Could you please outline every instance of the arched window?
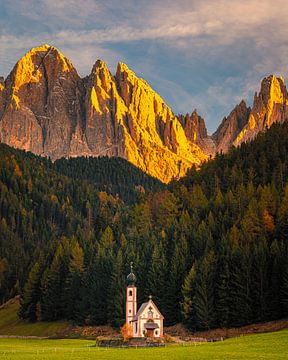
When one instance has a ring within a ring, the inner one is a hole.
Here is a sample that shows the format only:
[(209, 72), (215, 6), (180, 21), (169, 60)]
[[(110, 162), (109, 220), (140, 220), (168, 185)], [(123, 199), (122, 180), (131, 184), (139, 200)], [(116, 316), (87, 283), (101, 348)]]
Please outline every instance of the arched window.
[(129, 290), (129, 296), (132, 296), (132, 290)]

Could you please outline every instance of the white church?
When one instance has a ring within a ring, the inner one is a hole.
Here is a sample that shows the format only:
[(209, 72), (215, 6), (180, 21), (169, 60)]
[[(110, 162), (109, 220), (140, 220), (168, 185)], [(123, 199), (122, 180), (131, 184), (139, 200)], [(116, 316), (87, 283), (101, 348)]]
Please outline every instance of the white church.
[(137, 289), (135, 285), (136, 281), (136, 277), (133, 271), (132, 262), (131, 265), (131, 271), (127, 278), (126, 301), (126, 323), (132, 327), (133, 337), (163, 337), (163, 321), (164, 317), (159, 310), (152, 300), (152, 296), (149, 296), (148, 302), (143, 303), (137, 311)]

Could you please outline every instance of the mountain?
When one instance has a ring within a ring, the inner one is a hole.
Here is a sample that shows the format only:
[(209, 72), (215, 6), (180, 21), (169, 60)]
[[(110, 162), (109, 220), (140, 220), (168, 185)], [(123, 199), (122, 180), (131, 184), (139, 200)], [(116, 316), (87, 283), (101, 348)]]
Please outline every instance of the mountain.
[(283, 123), (288, 117), (288, 96), (286, 87), (284, 83), (284, 78), (279, 76), (279, 78), (274, 75), (270, 75), (262, 80), (260, 92), (255, 94), (252, 110), (245, 125), (237, 136), (233, 143), (236, 146), (242, 143), (253, 139), (258, 132), (261, 132), (268, 128), (273, 124), (277, 122)]
[(118, 64), (115, 76), (111, 74), (104, 62), (99, 60), (95, 63), (89, 76), (81, 78), (72, 64), (54, 46), (45, 45), (32, 49), (19, 60), (12, 71), (6, 79), (0, 78), (0, 141), (17, 148), (28, 150), (36, 154), (49, 157), (54, 160), (64, 157), (93, 156), (110, 156), (122, 157), (150, 175), (167, 183), (173, 178), (182, 177), (193, 164), (198, 166), (219, 151), (227, 152), (231, 146), (237, 146), (243, 142), (252, 140), (258, 132), (270, 127), (274, 122), (284, 122), (287, 118), (287, 92), (283, 78), (278, 78), (272, 75), (263, 80), (259, 94), (255, 94), (254, 101), (251, 109), (242, 101), (222, 122), (218, 129), (212, 136), (208, 135), (204, 119), (194, 111), (190, 114), (176, 116), (160, 97), (144, 80), (139, 78), (123, 63)]
[(208, 136), (205, 121), (202, 117), (198, 115), (195, 109), (190, 116), (188, 113), (184, 116), (180, 114), (178, 118), (184, 130), (187, 139), (193, 142), (199, 146), (206, 155), (213, 155), (215, 152), (215, 143), (212, 138)]
[(237, 146), (244, 142), (251, 141), (258, 133), (266, 130), (273, 124), (278, 122), (282, 123), (288, 119), (288, 107), (287, 109), (288, 99), (287, 90), (282, 76), (278, 78), (274, 75), (270, 75), (262, 80), (259, 94), (255, 93), (252, 109), (248, 108), (243, 100), (232, 111), (227, 118), (225, 117), (217, 130), (212, 136), (215, 143), (217, 152), (227, 152), (231, 146)]
[(188, 139), (178, 119), (164, 102), (143, 79), (139, 79), (125, 64), (119, 62), (115, 77), (110, 73), (103, 61), (97, 60), (89, 76), (81, 79), (72, 64), (55, 47), (45, 45), (29, 51), (16, 65), (1, 87), (0, 140), (9, 145), (49, 157), (54, 160), (61, 157), (90, 156), (106, 155), (123, 157), (149, 174), (165, 182), (178, 175), (182, 176), (193, 163), (199, 164), (207, 157), (197, 144)]
[(216, 152), (227, 152), (228, 150), (233, 144), (239, 134), (244, 127), (247, 123), (251, 110), (251, 109), (247, 107), (245, 102), (243, 99), (230, 113), (227, 118), (225, 116), (220, 125), (216, 131), (212, 136), (213, 140), (216, 145)]

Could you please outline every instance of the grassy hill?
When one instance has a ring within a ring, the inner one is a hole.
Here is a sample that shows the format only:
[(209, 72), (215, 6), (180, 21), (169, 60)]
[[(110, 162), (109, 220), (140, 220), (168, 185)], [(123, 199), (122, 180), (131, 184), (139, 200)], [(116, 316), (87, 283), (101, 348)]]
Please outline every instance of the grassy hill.
[(69, 327), (69, 323), (64, 321), (48, 322), (43, 322), (29, 323), (20, 319), (17, 314), (19, 307), (19, 297), (16, 297), (0, 307), (0, 335), (32, 336), (43, 337), (53, 337), (58, 335), (62, 333)]

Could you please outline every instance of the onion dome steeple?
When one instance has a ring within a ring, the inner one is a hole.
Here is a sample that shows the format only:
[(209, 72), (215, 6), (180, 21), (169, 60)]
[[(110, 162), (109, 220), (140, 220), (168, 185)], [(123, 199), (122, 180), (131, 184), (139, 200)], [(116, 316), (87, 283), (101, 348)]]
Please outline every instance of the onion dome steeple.
[(127, 281), (128, 285), (130, 285), (134, 286), (136, 282), (137, 279), (134, 273), (133, 272), (133, 262), (131, 262), (130, 265), (131, 272), (130, 273), (127, 277)]

